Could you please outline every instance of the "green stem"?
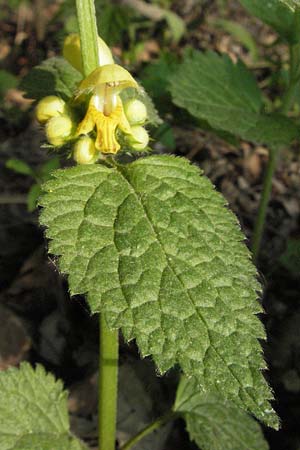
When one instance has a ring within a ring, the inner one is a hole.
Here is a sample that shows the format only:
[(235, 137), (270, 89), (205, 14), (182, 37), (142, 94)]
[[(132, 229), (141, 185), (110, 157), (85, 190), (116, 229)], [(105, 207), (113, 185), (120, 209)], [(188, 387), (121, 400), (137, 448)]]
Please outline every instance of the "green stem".
[(255, 224), (252, 240), (252, 248), (253, 258), (256, 262), (259, 253), (266, 216), (271, 193), (273, 176), (276, 169), (276, 165), (279, 151), (274, 149), (269, 149), (269, 157), (267, 165), (266, 172), (264, 178), (263, 190), (261, 196), (258, 213)]
[(287, 89), (283, 98), (282, 104), (280, 110), (281, 113), (286, 114), (287, 114), (289, 110), (292, 105), (293, 100), (295, 95), (298, 83), (298, 80), (290, 83)]
[(146, 436), (164, 425), (168, 422), (175, 419), (177, 416), (176, 412), (170, 411), (165, 415), (160, 418), (156, 419), (155, 421), (148, 425), (132, 438), (123, 446), (122, 446), (120, 450), (128, 450), (132, 448), (134, 446), (142, 439)]
[(280, 113), (287, 114), (292, 104), (298, 84), (299, 80), (300, 51), (299, 46), (300, 45), (296, 44), (289, 47), (290, 58), (289, 79), (289, 83), (286, 91), (283, 97), (282, 104), (280, 109)]
[(99, 366), (99, 384), (98, 415), (99, 437), (99, 450), (115, 450), (116, 432), (117, 404), (118, 360), (118, 330), (111, 331), (108, 328), (103, 314), (99, 315), (100, 337)]
[[(255, 224), (252, 239), (251, 249), (253, 254), (254, 261), (256, 261), (258, 257), (266, 218), (267, 210), (271, 194), (272, 185), (272, 181), (276, 168), (279, 153), (280, 149), (269, 149), (269, 158), (264, 179), (263, 190), (261, 196), (258, 213)], [(283, 97), (282, 104), (279, 112), (286, 115), (291, 108), (300, 77), (300, 48), (299, 44), (289, 46), (290, 59), (289, 62), (289, 83), (286, 91)]]
[(76, 0), (76, 4), (77, 14), (81, 44), (81, 49), (84, 75), (87, 76), (94, 70), (99, 66), (98, 47), (97, 41), (98, 37), (96, 17), (95, 7), (94, 0)]
[[(102, 313), (99, 317), (99, 332), (100, 336), (99, 349), (99, 381), (98, 414), (99, 436), (99, 450), (115, 450), (116, 432), (117, 400), (118, 376), (118, 330), (108, 330), (108, 328), (104, 317)], [(98, 36), (94, 0), (76, 0), (76, 5), (80, 36), (81, 46), (82, 61), (85, 77), (99, 66), (98, 55), (98, 44), (97, 42)]]

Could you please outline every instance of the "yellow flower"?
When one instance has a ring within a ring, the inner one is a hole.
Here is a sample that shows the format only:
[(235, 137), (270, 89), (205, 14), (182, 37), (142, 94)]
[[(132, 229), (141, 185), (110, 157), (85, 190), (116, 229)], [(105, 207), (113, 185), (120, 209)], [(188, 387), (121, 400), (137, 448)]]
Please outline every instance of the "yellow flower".
[[(84, 118), (79, 124), (76, 133), (77, 136), (90, 134), (96, 127), (97, 136), (95, 143), (96, 149), (103, 153), (109, 153), (116, 154), (120, 149), (120, 145), (117, 139), (117, 131), (118, 129), (127, 135), (132, 135), (131, 127), (125, 114), (122, 101), (119, 95), (122, 90), (128, 87), (139, 89), (138, 84), (127, 70), (120, 66), (112, 62), (108, 62), (112, 57), (110, 52), (104, 41), (98, 41), (99, 47), (99, 67), (90, 74), (80, 83), (75, 99), (80, 100), (91, 94), (87, 111)], [(73, 44), (65, 44), (64, 49), (64, 57), (75, 67), (81, 67), (80, 42), (73, 34), (72, 40)]]
[(125, 115), (122, 102), (119, 96), (120, 91), (127, 87), (139, 87), (127, 70), (120, 66), (115, 64), (110, 64), (98, 68), (90, 74), (87, 78), (83, 80), (79, 86), (78, 93), (80, 96), (84, 93), (92, 93), (87, 112), (84, 118), (77, 128), (77, 135), (86, 134), (90, 133), (96, 126), (97, 136), (95, 145), (97, 149), (103, 153), (117, 153), (121, 147), (117, 140), (116, 133), (117, 127), (126, 134), (131, 134), (131, 127)]

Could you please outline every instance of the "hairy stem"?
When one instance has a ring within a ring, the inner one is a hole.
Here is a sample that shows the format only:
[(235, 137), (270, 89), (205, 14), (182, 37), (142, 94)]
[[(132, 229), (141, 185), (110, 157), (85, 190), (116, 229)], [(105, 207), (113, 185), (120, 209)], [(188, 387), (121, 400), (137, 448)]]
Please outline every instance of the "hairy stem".
[(150, 424), (148, 425), (132, 438), (123, 446), (122, 446), (120, 450), (128, 450), (130, 449), (138, 443), (143, 438), (164, 425), (168, 422), (175, 419), (177, 416), (176, 412), (170, 411), (165, 415), (157, 419)]
[(76, 0), (76, 5), (78, 22), (79, 26), (79, 31), (81, 43), (81, 50), (84, 75), (87, 76), (94, 70), (99, 66), (98, 47), (97, 39), (98, 37), (96, 17), (95, 9), (94, 0)]
[[(118, 376), (118, 351), (119, 347), (118, 340), (118, 330), (111, 331), (108, 328), (103, 314), (99, 314), (99, 332), (100, 336), (99, 349), (99, 377), (98, 408), (99, 444), (99, 450), (115, 450), (116, 432), (117, 400)], [(76, 5), (80, 36), (82, 61), (85, 77), (99, 66), (98, 47), (98, 36), (95, 9), (94, 0), (76, 0)]]
[(99, 368), (99, 384), (98, 415), (99, 437), (99, 450), (115, 450), (116, 430), (117, 402), (118, 363), (118, 330), (111, 331), (108, 328), (103, 314), (99, 315), (100, 337)]
[(258, 256), (264, 227), (266, 218), (267, 210), (271, 194), (272, 186), (272, 181), (276, 167), (277, 159), (279, 151), (274, 149), (269, 149), (269, 157), (267, 165), (266, 172), (264, 178), (263, 190), (261, 196), (258, 213), (256, 220), (253, 234), (252, 239), (252, 248), (253, 258), (255, 262)]

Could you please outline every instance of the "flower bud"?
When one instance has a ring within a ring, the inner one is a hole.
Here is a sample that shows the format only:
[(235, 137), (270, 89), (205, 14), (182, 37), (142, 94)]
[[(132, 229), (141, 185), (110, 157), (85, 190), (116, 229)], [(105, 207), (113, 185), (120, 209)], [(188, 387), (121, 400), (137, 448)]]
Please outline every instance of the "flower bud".
[(40, 123), (44, 123), (51, 118), (58, 116), (66, 112), (66, 103), (60, 98), (56, 96), (47, 96), (38, 102), (35, 113), (37, 119)]
[(97, 152), (95, 146), (94, 140), (87, 136), (84, 136), (79, 139), (76, 143), (74, 147), (74, 151), (73, 156), (75, 161), (79, 164), (90, 164), (94, 163), (97, 158)]
[(147, 146), (149, 142), (149, 136), (147, 131), (143, 127), (139, 126), (132, 126), (131, 129), (130, 144), (132, 148), (139, 151), (144, 150)]
[[(63, 55), (66, 60), (76, 69), (83, 74), (83, 72), (80, 37), (77, 33), (72, 33), (65, 38), (63, 49)], [(113, 64), (114, 62), (111, 51), (104, 41), (98, 36), (98, 51), (99, 67), (107, 64)]]
[(128, 120), (131, 125), (140, 125), (144, 123), (146, 121), (147, 117), (147, 111), (146, 107), (142, 101), (135, 99), (131, 99), (124, 104), (124, 111), (126, 116)]
[(64, 114), (56, 117), (52, 117), (46, 124), (46, 134), (48, 142), (54, 146), (61, 146), (67, 141), (70, 136), (72, 132), (73, 127), (73, 123), (70, 117)]

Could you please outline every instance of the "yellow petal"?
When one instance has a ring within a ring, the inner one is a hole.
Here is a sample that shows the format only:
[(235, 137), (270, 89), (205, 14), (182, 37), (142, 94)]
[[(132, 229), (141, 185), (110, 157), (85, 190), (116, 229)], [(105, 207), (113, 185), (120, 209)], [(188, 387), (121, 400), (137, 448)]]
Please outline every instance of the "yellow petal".
[(108, 83), (112, 87), (116, 87), (116, 92), (120, 92), (123, 88), (131, 87), (138, 88), (138, 84), (127, 70), (120, 66), (116, 64), (110, 64), (102, 66), (96, 69), (87, 77), (80, 83), (78, 90), (79, 95), (85, 92), (88, 93), (95, 91), (100, 85)]
[(95, 116), (94, 111), (89, 105), (89, 107), (85, 116), (78, 126), (76, 133), (76, 136), (78, 136), (82, 134), (87, 134), (89, 133), (94, 129), (95, 125)]
[[(76, 69), (83, 74), (82, 59), (81, 52), (80, 39), (79, 34), (73, 33), (66, 37), (63, 48), (63, 55), (66, 60)], [(99, 67), (108, 64), (113, 64), (114, 62), (111, 51), (104, 41), (98, 36), (98, 49)]]

